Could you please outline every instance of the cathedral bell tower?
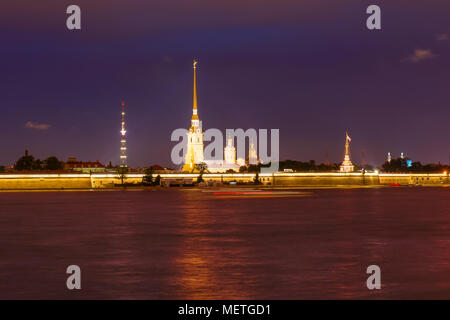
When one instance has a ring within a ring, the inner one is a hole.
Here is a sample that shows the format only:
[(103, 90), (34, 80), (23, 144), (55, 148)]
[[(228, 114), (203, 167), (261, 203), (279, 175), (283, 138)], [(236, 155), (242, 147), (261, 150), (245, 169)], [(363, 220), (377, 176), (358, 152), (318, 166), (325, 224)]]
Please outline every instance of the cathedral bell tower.
[(235, 163), (236, 165), (236, 150), (234, 146), (233, 145), (233, 139), (230, 135), (227, 139), (227, 145), (224, 149), (225, 160), (225, 164), (229, 165), (230, 164), (234, 165)]
[(185, 171), (193, 171), (196, 163), (197, 164), (204, 162), (203, 134), (200, 119), (199, 121), (197, 106), (197, 99), (196, 76), (197, 60), (194, 60), (193, 65), (193, 112), (191, 120), (191, 125), (188, 131), (187, 151), (185, 157), (185, 163), (182, 170)]

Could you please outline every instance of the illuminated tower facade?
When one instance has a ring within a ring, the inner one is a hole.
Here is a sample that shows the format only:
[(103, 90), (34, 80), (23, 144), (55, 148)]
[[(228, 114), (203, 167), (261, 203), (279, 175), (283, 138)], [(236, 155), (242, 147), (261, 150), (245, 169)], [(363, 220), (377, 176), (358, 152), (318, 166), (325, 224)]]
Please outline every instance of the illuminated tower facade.
[(121, 149), (120, 157), (121, 163), (121, 167), (127, 167), (127, 157), (126, 153), (127, 149), (126, 144), (126, 137), (125, 118), (125, 102), (122, 101), (122, 105), (121, 122), (121, 132), (120, 130), (121, 136), (121, 146), (120, 151)]
[(191, 120), (191, 125), (188, 131), (187, 151), (185, 157), (185, 163), (183, 167), (183, 171), (193, 171), (195, 164), (204, 162), (204, 157), (203, 134), (201, 124), (198, 114), (197, 103), (196, 73), (197, 64), (197, 60), (194, 60), (193, 65), (193, 112)]
[(346, 134), (345, 153), (344, 160), (340, 167), (340, 171), (343, 172), (350, 172), (354, 171), (354, 166), (351, 161), (350, 158), (350, 145), (351, 139), (347, 132)]
[(254, 165), (258, 164), (258, 159), (257, 152), (255, 148), (255, 146), (253, 140), (250, 141), (249, 156), (249, 163), (250, 165)]
[(233, 145), (233, 140), (231, 136), (229, 136), (227, 140), (227, 146), (224, 148), (225, 164), (235, 164), (236, 162), (236, 150), (234, 146)]

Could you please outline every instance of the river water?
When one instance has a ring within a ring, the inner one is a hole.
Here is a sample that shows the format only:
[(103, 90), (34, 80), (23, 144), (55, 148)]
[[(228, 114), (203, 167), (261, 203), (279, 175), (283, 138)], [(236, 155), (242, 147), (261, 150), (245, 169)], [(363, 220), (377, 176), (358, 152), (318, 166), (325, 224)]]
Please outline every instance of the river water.
[[(0, 193), (0, 298), (5, 299), (242, 299), (337, 299), (450, 298), (450, 188), (406, 188), (337, 189), (302, 190), (291, 193), (252, 192), (229, 189), (210, 192), (198, 189), (114, 191)], [(77, 264), (81, 269), (81, 290), (66, 289), (66, 267)], [(368, 265), (378, 265), (381, 269), (381, 290), (368, 290), (366, 285)]]

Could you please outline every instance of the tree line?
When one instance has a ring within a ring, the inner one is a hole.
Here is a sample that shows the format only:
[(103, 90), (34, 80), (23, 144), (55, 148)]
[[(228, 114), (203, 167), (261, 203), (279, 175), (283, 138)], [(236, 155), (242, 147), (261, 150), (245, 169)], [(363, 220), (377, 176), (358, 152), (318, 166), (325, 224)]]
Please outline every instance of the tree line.
[[(294, 172), (334, 172), (339, 170), (340, 163), (326, 164), (322, 163), (318, 164), (313, 160), (306, 162), (291, 160), (285, 160), (279, 162), (279, 171), (283, 171), (286, 169), (292, 170)], [(242, 173), (248, 172), (249, 173), (253, 173), (260, 172), (261, 168), (266, 167), (270, 167), (271, 163), (266, 164), (259, 164), (255, 165), (241, 166), (239, 170)]]
[(63, 164), (57, 157), (53, 156), (49, 157), (44, 160), (36, 159), (31, 155), (24, 155), (16, 161), (14, 165), (14, 169), (18, 171), (24, 171), (47, 170), (52, 170), (50, 171), (59, 170), (63, 170)]
[[(441, 173), (445, 171), (450, 172), (450, 165), (444, 165), (440, 163), (436, 164), (423, 164), (420, 162), (412, 162), (406, 158), (398, 158), (384, 163), (381, 167), (381, 171), (388, 173)], [(44, 170), (51, 171), (62, 170), (64, 166), (62, 161), (54, 156), (49, 157), (44, 160), (36, 159), (31, 155), (26, 154), (18, 159), (14, 165), (14, 170), (21, 171), (37, 171)], [(313, 160), (306, 162), (291, 160), (279, 161), (279, 170), (282, 171), (288, 169), (294, 172), (334, 172), (339, 171), (340, 163), (336, 163), (326, 164), (322, 163), (318, 164)], [(271, 163), (265, 164), (261, 164), (242, 166), (238, 169), (240, 173), (255, 173), (260, 172), (262, 167), (269, 167)], [(151, 178), (154, 173), (152, 168), (148, 168), (145, 173), (147, 177), (146, 183), (150, 185), (154, 184), (157, 177)], [(196, 172), (200, 172), (202, 177), (204, 172), (208, 172), (206, 164), (195, 168)], [(375, 168), (371, 165), (363, 167), (367, 170), (372, 170)], [(5, 172), (5, 166), (0, 166), (0, 173)], [(355, 166), (355, 170), (364, 169), (361, 167)], [(232, 173), (233, 169), (226, 173)], [(110, 163), (108, 167), (113, 165)]]
[(398, 159), (393, 159), (389, 162), (385, 162), (382, 166), (382, 171), (388, 173), (441, 173), (445, 171), (449, 172), (449, 165), (444, 165), (440, 163), (434, 165), (433, 163), (424, 165), (419, 162), (413, 162), (408, 159), (402, 158), (396, 158)]

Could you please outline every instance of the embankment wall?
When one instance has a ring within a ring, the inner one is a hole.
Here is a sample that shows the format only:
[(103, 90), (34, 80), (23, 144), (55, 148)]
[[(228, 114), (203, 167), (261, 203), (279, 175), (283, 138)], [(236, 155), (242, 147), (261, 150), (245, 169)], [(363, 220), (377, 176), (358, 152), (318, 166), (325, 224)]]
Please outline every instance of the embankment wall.
[[(403, 185), (415, 185), (434, 186), (441, 185), (450, 186), (449, 178), (449, 174), (366, 174), (354, 173), (350, 174), (328, 173), (277, 173), (275, 174), (260, 174), (259, 179), (263, 184), (268, 186), (293, 187), (297, 186), (302, 187), (337, 186), (350, 186)], [(122, 183), (116, 174), (25, 174), (21, 175), (17, 174), (2, 174), (0, 177), (0, 190), (52, 190), (75, 189), (94, 189), (111, 188)], [(248, 183), (254, 181), (255, 174), (204, 174), (203, 179), (207, 182), (212, 182), (227, 183), (233, 181), (240, 183)], [(174, 181), (178, 180), (193, 181), (197, 180), (197, 174), (161, 174), (162, 181)], [(129, 174), (125, 181), (128, 184), (141, 184), (143, 175), (141, 174)]]

